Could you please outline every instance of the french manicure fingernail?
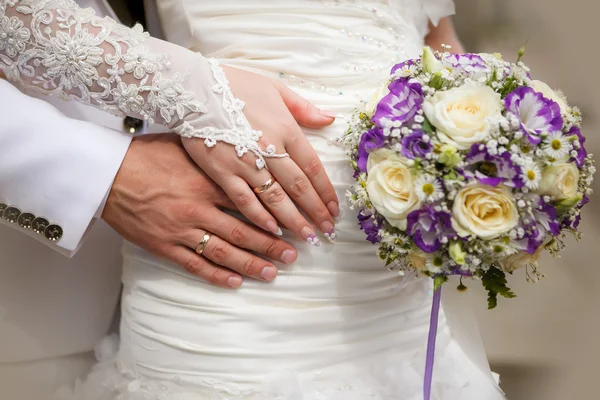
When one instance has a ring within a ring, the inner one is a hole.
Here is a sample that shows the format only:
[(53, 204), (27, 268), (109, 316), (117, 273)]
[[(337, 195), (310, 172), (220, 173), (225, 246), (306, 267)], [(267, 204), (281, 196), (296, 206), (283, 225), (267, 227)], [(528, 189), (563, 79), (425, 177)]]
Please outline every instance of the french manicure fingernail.
[(237, 276), (233, 276), (229, 278), (228, 278), (227, 282), (228, 286), (235, 289), (239, 288), (242, 285), (243, 279)]
[(261, 274), (260, 274), (263, 279), (267, 281), (271, 281), (274, 280), (277, 275), (277, 271), (278, 272), (276, 268), (272, 266), (267, 266), (262, 269)]
[(268, 221), (267, 224), (266, 223), (268, 229), (274, 234), (278, 236), (282, 236), (283, 234), (282, 230), (281, 229), (276, 223), (272, 221)]
[(340, 212), (339, 211), (339, 206), (337, 202), (333, 201), (332, 201), (327, 204), (327, 207), (331, 215), (335, 218), (339, 217)]
[(335, 242), (337, 235), (335, 231), (335, 229), (332, 223), (328, 221), (326, 221), (321, 224), (321, 230), (324, 234), (327, 239), (331, 242)]
[(301, 233), (302, 237), (310, 244), (318, 248), (321, 244), (313, 229), (309, 227), (306, 227), (302, 228)]
[(296, 260), (297, 256), (294, 250), (285, 250), (282, 254), (281, 259), (284, 263), (289, 264), (293, 263)]

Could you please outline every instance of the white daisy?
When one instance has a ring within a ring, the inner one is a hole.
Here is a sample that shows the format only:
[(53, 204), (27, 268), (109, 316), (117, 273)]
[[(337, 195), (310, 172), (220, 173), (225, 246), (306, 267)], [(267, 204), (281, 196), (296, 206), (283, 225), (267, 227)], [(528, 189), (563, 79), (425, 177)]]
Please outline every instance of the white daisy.
[(434, 274), (439, 274), (445, 271), (449, 266), (449, 259), (440, 253), (435, 253), (432, 257), (428, 257), (425, 264), (427, 270)]
[(562, 133), (557, 131), (549, 134), (545, 139), (542, 147), (546, 155), (555, 160), (562, 160), (566, 158), (571, 150), (571, 145), (569, 141), (568, 137), (564, 137)]
[(423, 174), (415, 181), (415, 187), (416, 193), (418, 197), (421, 201), (436, 201), (444, 198), (444, 194), (443, 189), (441, 183), (437, 180), (435, 176), (427, 174)]
[(521, 176), (524, 182), (526, 187), (531, 190), (534, 190), (538, 188), (541, 180), (542, 175), (540, 167), (533, 160), (527, 159), (522, 168), (522, 174)]
[(505, 257), (509, 256), (518, 252), (518, 250), (515, 245), (513, 241), (508, 237), (504, 237), (497, 240), (495, 240), (489, 243), (490, 252), (495, 259), (505, 258)]

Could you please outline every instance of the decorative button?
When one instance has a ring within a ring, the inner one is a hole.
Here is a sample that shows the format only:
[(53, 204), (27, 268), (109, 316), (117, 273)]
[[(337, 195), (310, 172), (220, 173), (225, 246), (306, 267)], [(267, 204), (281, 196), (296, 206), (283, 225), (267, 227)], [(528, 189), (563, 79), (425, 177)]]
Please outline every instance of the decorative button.
[(10, 206), (12, 207), (8, 207), (4, 210), (2, 215), (3, 219), (10, 223), (15, 223), (20, 215), (22, 213), (21, 212), (18, 208), (14, 207)]
[(33, 220), (31, 229), (36, 233), (39, 234), (44, 234), (46, 229), (50, 224), (48, 220), (42, 217), (38, 217)]
[(130, 118), (129, 116), (124, 118), (123, 124), (126, 131), (132, 134), (134, 134), (140, 132), (144, 125), (144, 121), (142, 120), (131, 117)]
[(36, 217), (34, 214), (30, 213), (23, 213), (18, 217), (17, 221), (20, 227), (24, 228), (25, 229), (30, 229), (32, 228), (32, 224), (34, 220)]
[(59, 226), (54, 224), (49, 226), (45, 229), (44, 236), (50, 241), (54, 242), (58, 241), (62, 238), (63, 232), (62, 228)]

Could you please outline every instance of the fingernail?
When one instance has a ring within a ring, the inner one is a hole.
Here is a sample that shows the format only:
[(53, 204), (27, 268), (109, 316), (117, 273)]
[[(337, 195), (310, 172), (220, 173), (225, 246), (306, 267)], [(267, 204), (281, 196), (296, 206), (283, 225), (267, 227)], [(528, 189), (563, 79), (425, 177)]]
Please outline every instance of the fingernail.
[(321, 230), (324, 234), (327, 239), (331, 242), (335, 242), (335, 241), (337, 237), (335, 230), (335, 229), (332, 223), (328, 221), (326, 221), (321, 224)]
[(306, 227), (302, 228), (301, 233), (302, 237), (310, 244), (316, 247), (318, 247), (322, 244), (318, 238), (315, 233), (313, 229), (309, 227)]
[(278, 236), (282, 236), (283, 234), (283, 233), (280, 227), (273, 221), (268, 221), (267, 224), (266, 223), (268, 229), (274, 234)]
[(339, 217), (340, 212), (338, 203), (334, 201), (332, 201), (327, 204), (327, 207), (329, 211), (334, 218)]
[(235, 289), (239, 288), (242, 284), (243, 282), (242, 278), (241, 278), (237, 276), (233, 276), (229, 278), (228, 278), (227, 282), (228, 286)]
[(295, 251), (291, 250), (285, 250), (282, 254), (281, 259), (284, 263), (289, 264), (293, 263), (296, 260), (297, 256)]
[(337, 118), (337, 113), (333, 112), (334, 111), (324, 110), (319, 110), (320, 114), (325, 117), (329, 118), (333, 118), (333, 119)]
[(261, 274), (260, 274), (263, 279), (267, 281), (271, 281), (274, 280), (277, 275), (277, 271), (278, 272), (276, 268), (272, 266), (267, 266), (262, 269)]

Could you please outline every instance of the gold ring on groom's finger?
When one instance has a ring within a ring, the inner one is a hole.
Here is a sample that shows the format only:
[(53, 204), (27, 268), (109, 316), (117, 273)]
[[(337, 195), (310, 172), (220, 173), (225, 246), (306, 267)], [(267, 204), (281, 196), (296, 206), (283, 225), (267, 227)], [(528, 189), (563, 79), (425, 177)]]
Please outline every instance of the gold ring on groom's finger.
[(276, 181), (272, 178), (271, 178), (261, 185), (254, 188), (253, 187), (253, 191), (257, 194), (260, 194), (265, 192), (273, 186)]
[(206, 232), (198, 245), (195, 250), (197, 254), (202, 255), (202, 254), (204, 251), (208, 242), (212, 236), (210, 233)]

